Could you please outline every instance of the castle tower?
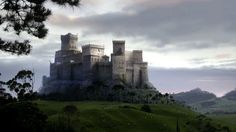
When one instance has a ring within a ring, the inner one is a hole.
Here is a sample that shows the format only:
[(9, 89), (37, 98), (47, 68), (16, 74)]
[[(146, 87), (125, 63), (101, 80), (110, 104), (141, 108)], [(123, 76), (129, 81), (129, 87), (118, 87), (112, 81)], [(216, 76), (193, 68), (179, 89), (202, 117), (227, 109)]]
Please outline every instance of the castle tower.
[(149, 82), (148, 73), (147, 67), (149, 66), (147, 66), (148, 64), (144, 62), (143, 64), (142, 62), (142, 65), (140, 69), (141, 81), (141, 86), (143, 86), (147, 83)]
[(142, 63), (143, 62), (142, 51), (143, 50), (133, 50), (133, 62), (136, 63)]
[(125, 53), (125, 41), (114, 40), (113, 43), (113, 54), (116, 55), (124, 55)]
[(113, 54), (111, 55), (112, 65), (112, 76), (113, 80), (121, 80), (125, 81), (126, 79), (126, 70), (125, 53), (125, 41), (119, 41), (115, 40), (117, 41), (113, 41)]
[(61, 50), (76, 50), (77, 48), (77, 43), (78, 39), (77, 35), (74, 35), (70, 33), (69, 33), (65, 35), (61, 35), (61, 42), (62, 42), (61, 46)]
[(85, 78), (93, 78), (93, 73), (92, 75), (94, 68), (94, 67), (97, 62), (101, 62), (102, 60), (103, 55), (104, 57), (104, 46), (99, 45), (87, 44), (89, 45), (82, 46), (82, 57), (83, 67), (84, 67), (83, 69), (85, 73), (87, 73)]

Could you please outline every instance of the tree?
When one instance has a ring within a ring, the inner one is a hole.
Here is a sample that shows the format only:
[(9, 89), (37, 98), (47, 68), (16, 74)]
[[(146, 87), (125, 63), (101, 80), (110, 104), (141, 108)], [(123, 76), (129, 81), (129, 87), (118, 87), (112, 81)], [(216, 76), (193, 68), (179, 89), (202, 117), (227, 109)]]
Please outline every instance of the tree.
[[(65, 6), (68, 5), (72, 7), (78, 6), (80, 4), (80, 0), (1, 0), (0, 3), (0, 7), (1, 11), (0, 16), (0, 26), (4, 27), (3, 28), (3, 31), (8, 32), (13, 32), (17, 35), (20, 36), (24, 31), (28, 34), (41, 39), (45, 37), (48, 33), (48, 29), (46, 28), (44, 23), (49, 17), (52, 14), (50, 9), (45, 8), (45, 2), (50, 1), (57, 4), (57, 5), (61, 5)], [(12, 41), (0, 39), (0, 51), (7, 52), (11, 53), (15, 55), (27, 55), (31, 52), (32, 47), (29, 40), (25, 40), (21, 42), (17, 40)], [(19, 79), (23, 79), (21, 78), (12, 78), (14, 79), (10, 80), (6, 83), (3, 83), (8, 85), (10, 89), (14, 90), (17, 93), (18, 97), (22, 97), (23, 95), (28, 96), (28, 94), (24, 94), (27, 92), (26, 88), (30, 88), (30, 84), (26, 82), (21, 84), (16, 81)], [(32, 90), (28, 90), (29, 93)]]
[(19, 101), (20, 100), (31, 100), (35, 98), (37, 93), (33, 91), (33, 79), (34, 73), (32, 71), (26, 70), (21, 70), (23, 71), (19, 71), (15, 77), (10, 80), (6, 82), (2, 82), (1, 80), (0, 84), (2, 84), (4, 85), (17, 95)]
[(71, 116), (77, 113), (78, 111), (77, 107), (73, 105), (68, 105), (63, 108), (63, 112), (68, 116)]
[(121, 101), (121, 93), (124, 89), (124, 86), (122, 85), (114, 85), (112, 89), (116, 92), (118, 92), (118, 100)]
[(156, 103), (160, 100), (159, 93), (157, 93), (150, 99), (155, 103)]
[[(51, 10), (46, 8), (45, 6), (45, 2), (50, 1), (59, 5), (68, 5), (74, 7), (79, 5), (80, 1), (81, 0), (2, 0), (0, 4), (1, 13), (0, 18), (0, 25), (3, 25), (3, 30), (6, 32), (10, 32), (14, 31), (16, 35), (20, 35), (23, 31), (29, 34), (38, 38), (43, 38), (47, 35), (48, 31), (48, 29), (46, 28), (44, 23), (52, 13), (51, 14)], [(17, 41), (19, 40), (12, 41), (2, 40), (4, 39), (0, 38), (0, 50), (14, 54), (21, 55), (27, 55), (31, 52), (32, 47), (29, 40), (25, 40), (21, 42)]]
[(142, 106), (140, 110), (148, 113), (151, 113), (152, 111), (149, 105), (146, 104)]
[(132, 97), (131, 98), (131, 103), (134, 103), (134, 98), (136, 95), (136, 93), (131, 91), (132, 92), (128, 92), (128, 96)]
[[(94, 91), (95, 95), (95, 99), (98, 100), (105, 96), (106, 94), (105, 92), (109, 91), (105, 89), (109, 87), (102, 81), (95, 81), (94, 83), (93, 81), (94, 88), (95, 86)], [(105, 95), (103, 95), (104, 93)]]
[(152, 97), (152, 94), (151, 93), (147, 93), (145, 96), (146, 101), (149, 105), (150, 102), (150, 98)]

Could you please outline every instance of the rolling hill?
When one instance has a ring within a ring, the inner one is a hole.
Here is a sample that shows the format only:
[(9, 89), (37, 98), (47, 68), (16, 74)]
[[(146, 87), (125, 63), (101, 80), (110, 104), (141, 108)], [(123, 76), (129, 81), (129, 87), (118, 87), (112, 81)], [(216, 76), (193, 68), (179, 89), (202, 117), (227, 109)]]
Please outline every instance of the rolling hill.
[(234, 90), (230, 92), (229, 92), (222, 97), (225, 98), (229, 100), (233, 100), (236, 101), (236, 89)]
[[(54, 124), (60, 120), (63, 114), (62, 108), (67, 105), (74, 105), (79, 109), (79, 113), (73, 116), (71, 120), (72, 127), (78, 132), (82, 131), (85, 132), (176, 132), (177, 122), (178, 119), (178, 125), (181, 131), (182, 132), (199, 132), (198, 128), (203, 128), (198, 126), (200, 124), (208, 123), (208, 125), (217, 127), (221, 125), (219, 125), (206, 119), (202, 120), (202, 116), (198, 116), (199, 114), (193, 111), (188, 108), (178, 105), (174, 104), (155, 104), (149, 105), (152, 112), (148, 113), (140, 110), (142, 104), (132, 104), (113, 102), (66, 102), (44, 101), (38, 101), (36, 102), (41, 110), (49, 116), (48, 121)], [(202, 123), (194, 123), (198, 121), (205, 121)]]
[(199, 88), (194, 89), (192, 90), (187, 92), (183, 92), (176, 94), (173, 95), (174, 99), (180, 102), (183, 102), (187, 104), (191, 104), (199, 102), (208, 100), (212, 99), (216, 99), (216, 96), (212, 93), (206, 92), (208, 91), (203, 91)]

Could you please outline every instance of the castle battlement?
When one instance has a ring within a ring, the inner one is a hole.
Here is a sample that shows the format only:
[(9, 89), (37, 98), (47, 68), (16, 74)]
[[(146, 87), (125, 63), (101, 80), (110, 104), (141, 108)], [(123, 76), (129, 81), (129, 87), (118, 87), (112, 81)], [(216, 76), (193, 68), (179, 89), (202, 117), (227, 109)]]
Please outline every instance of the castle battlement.
[(87, 44), (81, 47), (83, 48), (81, 49), (86, 48), (93, 48), (104, 49), (104, 46), (100, 45), (91, 44)]
[[(147, 70), (148, 64), (147, 62), (143, 62), (143, 51), (141, 50), (125, 51), (125, 40), (112, 40), (113, 46), (113, 52), (110, 57), (104, 54), (105, 47), (101, 45), (92, 44), (88, 44), (81, 47), (82, 51), (78, 51), (77, 45), (78, 37), (75, 35), (69, 33), (61, 36), (61, 50), (57, 51), (55, 55), (55, 62), (50, 64), (50, 77), (43, 77), (43, 87), (48, 87), (46, 86), (54, 85), (61, 81), (66, 82), (71, 82), (70, 85), (74, 82), (83, 86), (89, 85), (89, 82), (100, 81), (108, 82), (110, 83), (120, 81), (131, 87), (143, 87), (148, 81), (148, 74)], [(111, 60), (108, 59), (111, 58)]]

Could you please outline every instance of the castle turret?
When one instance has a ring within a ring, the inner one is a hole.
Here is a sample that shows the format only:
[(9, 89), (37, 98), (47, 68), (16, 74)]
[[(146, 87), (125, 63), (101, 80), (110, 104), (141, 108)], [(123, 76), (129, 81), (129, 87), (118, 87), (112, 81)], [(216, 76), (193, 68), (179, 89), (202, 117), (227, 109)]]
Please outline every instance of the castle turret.
[(61, 50), (76, 50), (77, 48), (77, 43), (78, 39), (77, 35), (74, 35), (70, 33), (69, 33), (65, 35), (61, 35), (61, 42), (62, 42), (61, 46)]
[(104, 56), (104, 46), (98, 45), (89, 44), (87, 45), (82, 46), (83, 65), (83, 69), (86, 74), (85, 78), (92, 78), (94, 77), (93, 73), (94, 67), (96, 63), (102, 61), (102, 56)]
[(111, 58), (112, 62), (112, 76), (113, 80), (124, 80), (122, 81), (126, 80), (126, 70), (125, 53), (125, 41), (119, 41), (115, 40), (117, 41), (113, 41), (113, 54), (111, 55), (112, 59)]
[(113, 55), (124, 55), (125, 53), (125, 41), (115, 40), (113, 42)]
[(136, 63), (142, 63), (143, 62), (142, 51), (143, 50), (133, 50), (133, 62)]

